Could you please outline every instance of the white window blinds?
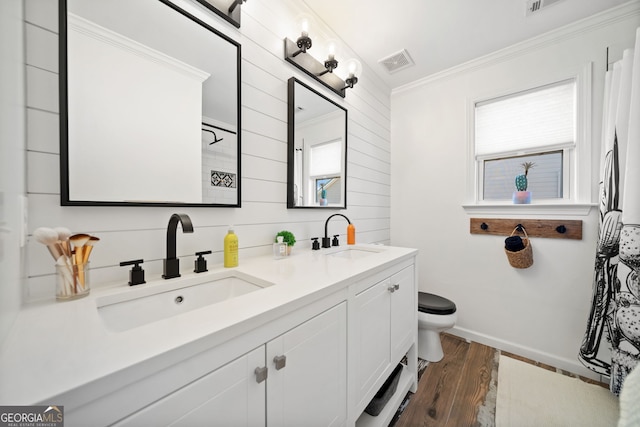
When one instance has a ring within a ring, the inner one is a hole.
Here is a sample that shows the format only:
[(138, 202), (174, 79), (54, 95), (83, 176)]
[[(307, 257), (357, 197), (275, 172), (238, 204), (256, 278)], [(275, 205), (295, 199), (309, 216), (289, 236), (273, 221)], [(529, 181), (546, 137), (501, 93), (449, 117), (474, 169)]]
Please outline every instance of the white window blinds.
[(310, 176), (323, 176), (340, 173), (341, 145), (341, 140), (336, 140), (331, 142), (319, 144), (312, 146), (310, 152)]
[(481, 156), (525, 150), (531, 151), (536, 149), (564, 144), (570, 145), (575, 143), (576, 114), (576, 86), (574, 79), (520, 93), (477, 103), (475, 109), (475, 154)]

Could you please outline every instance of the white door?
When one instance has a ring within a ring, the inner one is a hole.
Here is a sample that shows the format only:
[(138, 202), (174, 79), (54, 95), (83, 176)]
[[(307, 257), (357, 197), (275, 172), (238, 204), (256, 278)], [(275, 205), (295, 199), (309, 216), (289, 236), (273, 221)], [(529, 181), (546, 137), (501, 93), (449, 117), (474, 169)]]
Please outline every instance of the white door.
[(115, 425), (118, 426), (138, 426), (142, 427), (167, 425), (172, 426), (197, 427), (201, 426), (240, 427), (254, 427), (265, 426), (265, 381), (257, 382), (255, 368), (264, 367), (264, 345), (256, 349), (150, 405)]
[(344, 425), (346, 421), (346, 381), (347, 377), (346, 368), (347, 361), (346, 344), (346, 303), (342, 303), (267, 343), (267, 365), (269, 369), (269, 377), (267, 381), (267, 425), (282, 427), (323, 427)]
[(355, 366), (356, 371), (357, 401), (361, 401), (367, 392), (371, 389), (390, 363), (390, 281), (387, 279), (367, 289), (356, 296), (355, 301), (356, 336), (355, 334), (356, 345)]

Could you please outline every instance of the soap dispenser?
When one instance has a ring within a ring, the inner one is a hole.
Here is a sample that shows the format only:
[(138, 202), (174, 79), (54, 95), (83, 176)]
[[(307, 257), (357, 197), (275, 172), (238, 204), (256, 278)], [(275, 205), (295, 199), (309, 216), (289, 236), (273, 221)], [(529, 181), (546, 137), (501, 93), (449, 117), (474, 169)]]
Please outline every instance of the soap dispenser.
[(236, 235), (232, 226), (228, 228), (228, 232), (224, 239), (224, 267), (227, 268), (233, 267), (237, 267), (239, 262), (238, 255), (238, 239)]
[(353, 245), (356, 243), (355, 236), (355, 226), (351, 223), (349, 223), (347, 227), (347, 244), (349, 245)]

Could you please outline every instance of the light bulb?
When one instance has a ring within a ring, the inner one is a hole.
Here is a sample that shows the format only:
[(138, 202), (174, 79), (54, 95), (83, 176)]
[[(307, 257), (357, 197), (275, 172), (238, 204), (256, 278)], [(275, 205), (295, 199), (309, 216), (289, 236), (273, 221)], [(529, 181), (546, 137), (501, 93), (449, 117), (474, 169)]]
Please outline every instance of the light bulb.
[(358, 77), (361, 75), (362, 71), (362, 67), (361, 62), (354, 58), (347, 60), (347, 68), (349, 75), (349, 77), (354, 77), (354, 76)]
[(334, 40), (330, 40), (327, 44), (328, 58), (331, 59), (335, 59), (335, 57), (337, 53), (337, 42)]
[(301, 30), (301, 32), (302, 36), (307, 37), (308, 37), (310, 33), (314, 26), (313, 18), (310, 15), (306, 14), (301, 14), (297, 19), (298, 26)]

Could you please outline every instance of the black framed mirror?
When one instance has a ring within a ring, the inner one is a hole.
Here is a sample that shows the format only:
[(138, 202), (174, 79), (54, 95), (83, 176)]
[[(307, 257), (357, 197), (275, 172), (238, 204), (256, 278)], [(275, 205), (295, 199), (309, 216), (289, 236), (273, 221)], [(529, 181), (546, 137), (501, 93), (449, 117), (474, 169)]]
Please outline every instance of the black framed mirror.
[(288, 169), (287, 208), (304, 208), (343, 209), (347, 208), (347, 110), (341, 106), (292, 76), (288, 81)]
[(240, 207), (241, 146), (240, 81), (241, 46), (200, 19), (166, 0), (60, 0), (60, 143), (61, 205), (66, 206), (185, 206)]

